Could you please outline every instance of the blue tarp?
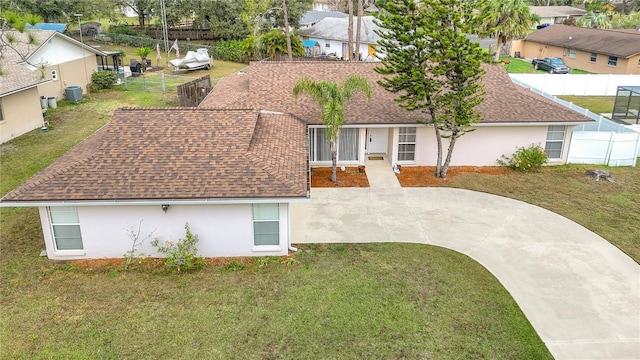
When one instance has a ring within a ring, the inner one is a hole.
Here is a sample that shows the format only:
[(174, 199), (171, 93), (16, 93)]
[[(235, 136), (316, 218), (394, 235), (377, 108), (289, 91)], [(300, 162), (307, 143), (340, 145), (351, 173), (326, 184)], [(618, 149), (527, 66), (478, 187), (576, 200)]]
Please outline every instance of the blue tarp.
[(27, 24), (27, 29), (34, 30), (54, 30), (59, 32), (62, 33), (64, 32), (67, 26), (67, 24), (61, 23), (37, 23), (39, 24), (31, 25)]
[(303, 40), (303, 46), (306, 47), (314, 47), (318, 45), (317, 41), (313, 40)]

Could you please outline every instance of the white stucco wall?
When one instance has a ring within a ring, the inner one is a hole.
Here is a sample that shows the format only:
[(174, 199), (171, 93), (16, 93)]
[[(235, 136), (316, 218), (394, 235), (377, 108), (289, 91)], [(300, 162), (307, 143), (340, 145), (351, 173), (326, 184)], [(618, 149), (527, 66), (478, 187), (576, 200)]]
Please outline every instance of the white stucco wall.
[[(451, 166), (493, 166), (498, 165), (496, 161), (502, 155), (511, 156), (517, 147), (526, 147), (532, 144), (540, 144), (544, 149), (548, 126), (478, 126), (475, 131), (465, 134), (457, 140), (451, 162)], [(437, 153), (437, 144), (433, 127), (419, 126), (417, 133), (417, 149), (415, 165), (435, 166)], [(561, 159), (550, 159), (549, 163), (565, 163), (571, 135), (571, 128), (567, 126)], [(445, 156), (449, 144), (447, 139), (443, 139), (443, 156)]]
[[(548, 125), (540, 125), (538, 126), (477, 126), (474, 131), (468, 133), (459, 138), (456, 143), (451, 163), (452, 166), (497, 166), (497, 161), (502, 155), (511, 156), (518, 147), (527, 147), (533, 144), (545, 147)], [(392, 164), (427, 166), (435, 166), (437, 158), (437, 143), (433, 127), (418, 124), (416, 134), (416, 146), (415, 161), (398, 161), (398, 136), (399, 132), (397, 127), (389, 128), (389, 136), (386, 154)], [(572, 126), (566, 126), (562, 153), (562, 157), (558, 159), (549, 159), (549, 164), (561, 164), (566, 163), (571, 136)], [(360, 129), (360, 147), (358, 164), (364, 165), (366, 157), (365, 147), (366, 141), (366, 126)], [(311, 166), (330, 166), (330, 161), (325, 162), (311, 162)], [(449, 145), (448, 139), (443, 139), (443, 160)], [(352, 166), (357, 162), (345, 162), (339, 161), (338, 165)]]
[[(347, 43), (340, 40), (321, 39), (319, 38), (309, 37), (309, 40), (313, 40), (317, 41), (320, 46), (321, 54), (327, 54), (325, 55), (335, 54), (338, 58), (342, 58), (344, 56), (343, 51), (343, 43), (345, 44)], [(369, 44), (361, 43), (360, 46), (360, 52), (363, 60), (375, 60), (374, 58), (369, 56), (368, 53)], [(377, 54), (378, 57), (380, 54)], [(354, 44), (355, 47), (355, 41)]]
[(153, 256), (161, 257), (150, 244), (156, 236), (161, 241), (175, 241), (185, 236), (184, 226), (188, 221), (192, 233), (199, 236), (198, 255), (204, 257), (256, 256), (279, 255), (286, 255), (288, 251), (289, 224), (287, 203), (280, 203), (280, 244), (278, 248), (274, 247), (258, 249), (253, 246), (252, 209), (251, 204), (224, 205), (171, 205), (165, 214), (160, 205), (146, 206), (77, 206), (84, 249), (80, 251), (56, 251), (53, 239), (47, 207), (40, 207), (40, 214), (47, 254), (50, 259), (75, 259), (120, 258), (131, 248), (132, 241), (127, 230), (133, 227), (137, 230), (140, 226), (140, 239), (153, 233), (152, 238), (146, 240), (142, 246), (138, 247), (138, 251)]

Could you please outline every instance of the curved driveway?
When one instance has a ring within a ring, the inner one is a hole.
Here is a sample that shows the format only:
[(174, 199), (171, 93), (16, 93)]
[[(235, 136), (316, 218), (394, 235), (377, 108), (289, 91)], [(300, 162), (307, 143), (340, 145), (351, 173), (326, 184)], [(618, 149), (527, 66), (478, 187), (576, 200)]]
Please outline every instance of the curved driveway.
[(445, 188), (402, 188), (395, 186), (383, 188), (349, 188), (335, 189), (313, 188), (311, 202), (291, 204), (292, 243), (414, 242), (446, 247), (470, 256), (490, 271), (511, 294), (556, 359), (640, 359), (640, 266), (607, 241), (576, 223), (549, 211), (526, 203), (498, 196), (465, 190)]

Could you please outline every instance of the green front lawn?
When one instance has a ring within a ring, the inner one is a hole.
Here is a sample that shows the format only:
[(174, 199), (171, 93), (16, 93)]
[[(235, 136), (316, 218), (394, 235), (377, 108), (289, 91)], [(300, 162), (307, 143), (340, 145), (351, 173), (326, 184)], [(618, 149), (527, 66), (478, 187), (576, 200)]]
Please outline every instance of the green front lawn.
[[(508, 64), (504, 64), (505, 69), (510, 73), (529, 73), (544, 74), (549, 72), (542, 70), (535, 70), (531, 62), (526, 60), (517, 58), (509, 57), (501, 57), (500, 60), (509, 62)], [(588, 72), (583, 70), (577, 69), (570, 69), (570, 74), (588, 74)]]
[[(447, 249), (414, 244), (328, 245), (306, 246), (296, 257), (300, 264), (287, 265), (278, 258), (242, 265), (210, 266), (193, 274), (171, 274), (155, 271), (118, 272), (108, 268), (95, 270), (58, 264), (36, 256), (40, 248), (39, 239), (20, 238), (30, 254), (3, 251), (1, 302), (1, 357), (9, 359), (149, 359), (175, 358), (192, 359), (400, 359), (551, 359), (550, 354), (509, 294), (487, 270), (468, 257)], [(17, 260), (24, 264), (19, 271), (12, 266)], [(9, 240), (3, 235), (3, 245)]]

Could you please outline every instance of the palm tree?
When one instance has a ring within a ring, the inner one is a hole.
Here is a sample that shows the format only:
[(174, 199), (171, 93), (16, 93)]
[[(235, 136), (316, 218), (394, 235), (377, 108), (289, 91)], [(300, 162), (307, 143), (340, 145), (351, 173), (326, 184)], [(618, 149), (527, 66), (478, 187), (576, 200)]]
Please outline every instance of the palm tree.
[(368, 100), (371, 95), (371, 89), (366, 79), (357, 75), (350, 75), (341, 86), (334, 82), (321, 80), (319, 81), (314, 81), (306, 77), (300, 78), (293, 87), (293, 94), (296, 98), (300, 93), (306, 93), (312, 98), (320, 104), (322, 121), (326, 128), (325, 130), (326, 138), (330, 145), (332, 160), (332, 170), (331, 181), (336, 181), (337, 154), (338, 148), (338, 142), (340, 130), (344, 123), (344, 106), (358, 91), (362, 91)]
[(348, 30), (347, 28), (348, 34), (348, 55), (343, 54), (343, 59), (353, 61), (353, 47), (354, 43), (353, 36), (353, 21), (354, 15), (353, 0), (347, 0), (348, 8)]
[(149, 47), (140, 47), (135, 49), (135, 55), (139, 56), (141, 57), (141, 61), (144, 65), (146, 62), (146, 58), (152, 51), (153, 50)]
[(355, 50), (355, 61), (360, 61), (360, 42), (362, 22), (363, 10), (363, 0), (358, 0), (357, 17), (358, 20), (356, 28), (356, 39)]
[(586, 14), (579, 18), (577, 22), (579, 26), (588, 28), (607, 29), (611, 28), (611, 23), (610, 23), (608, 15), (604, 13), (600, 13), (592, 11), (586, 12)]
[(528, 4), (523, 0), (488, 0), (480, 10), (478, 18), (478, 30), (481, 36), (494, 36), (497, 38), (496, 51), (494, 60), (499, 61), (500, 54), (502, 47), (507, 41), (518, 38), (523, 38), (527, 35), (534, 24), (540, 21), (540, 17), (536, 14), (530, 13)]

